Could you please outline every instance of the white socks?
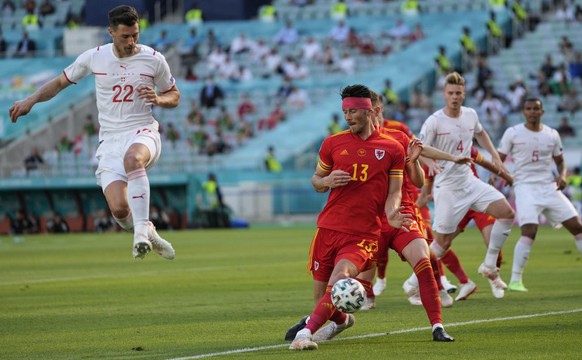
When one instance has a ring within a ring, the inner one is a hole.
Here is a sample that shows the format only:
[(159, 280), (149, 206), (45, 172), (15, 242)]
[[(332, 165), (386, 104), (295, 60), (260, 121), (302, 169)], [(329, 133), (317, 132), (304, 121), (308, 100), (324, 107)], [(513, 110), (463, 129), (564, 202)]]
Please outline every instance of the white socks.
[(581, 252), (582, 254), (582, 233), (575, 235), (576, 245), (580, 253)]
[(143, 168), (131, 172), (127, 174), (128, 182), (128, 202), (133, 217), (134, 231), (135, 234), (144, 234), (147, 238), (147, 227), (149, 219), (150, 193), (150, 187), (147, 175), (146, 170)]
[(522, 281), (522, 274), (529, 257), (533, 243), (534, 243), (534, 239), (522, 235), (516, 244), (514, 251), (513, 263), (512, 270), (511, 281)]
[(133, 231), (134, 226), (133, 223), (133, 217), (131, 211), (130, 212), (125, 218), (121, 219), (119, 219), (114, 216), (113, 215), (114, 220), (118, 223), (121, 228), (127, 231)]
[(492, 269), (496, 269), (496, 266), (498, 255), (504, 244), (510, 232), (513, 223), (513, 219), (497, 219), (493, 225), (491, 232), (489, 245), (487, 251), (484, 263), (486, 267)]

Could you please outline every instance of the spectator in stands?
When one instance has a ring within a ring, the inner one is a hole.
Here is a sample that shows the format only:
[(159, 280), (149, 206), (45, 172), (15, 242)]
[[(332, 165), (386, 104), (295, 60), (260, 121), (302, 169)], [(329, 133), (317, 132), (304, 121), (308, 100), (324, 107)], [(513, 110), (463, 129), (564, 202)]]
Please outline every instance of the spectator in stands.
[(184, 77), (186, 81), (196, 81), (199, 79), (197, 75), (194, 73), (193, 66), (187, 66), (186, 71), (186, 73)]
[(286, 119), (286, 115), (282, 108), (281, 102), (276, 102), (273, 110), (269, 114), (267, 118), (263, 118), (258, 121), (258, 130), (263, 130), (265, 129), (270, 130), (276, 127), (278, 124)]
[(574, 128), (569, 124), (569, 120), (565, 115), (561, 120), (559, 127), (557, 129), (558, 132), (561, 137), (574, 137), (576, 136), (576, 132)]
[(30, 155), (25, 158), (24, 163), (27, 175), (28, 174), (32, 173), (31, 172), (39, 170), (44, 164), (44, 160), (39, 151), (35, 146), (32, 150)]
[(39, 229), (38, 230), (38, 225), (36, 219), (32, 216), (28, 215), (23, 209), (19, 209), (16, 213), (14, 219), (11, 219), (11, 230), (12, 234), (30, 234), (37, 233)]
[(337, 60), (337, 56), (334, 47), (330, 44), (326, 44), (328, 45), (325, 45), (323, 53), (321, 54), (320, 61), (326, 68), (327, 70), (331, 70), (336, 62)]
[(282, 59), (277, 49), (274, 46), (270, 51), (262, 60), (263, 65), (264, 69), (263, 77), (267, 78), (269, 77), (280, 69)]
[(241, 97), (241, 101), (238, 105), (237, 109), (237, 113), (239, 121), (243, 121), (247, 120), (247, 116), (256, 112), (256, 107), (254, 103), (250, 100), (250, 98), (249, 94), (245, 92), (246, 93), (243, 93)]
[(36, 15), (35, 2), (33, 1), (27, 1), (24, 6), (26, 13), (22, 19), (22, 28), (26, 31), (34, 31), (39, 29), (42, 25), (40, 20), (37, 14)]
[(446, 47), (445, 47), (441, 45), (438, 49), (438, 53), (434, 60), (437, 72), (437, 76), (441, 76), (446, 73), (453, 70), (453, 66), (452, 62), (448, 59), (446, 51)]
[(345, 2), (344, 0), (336, 0), (336, 2), (331, 5), (330, 12), (330, 17), (335, 20), (342, 20), (346, 19), (349, 15), (349, 10), (348, 6)]
[(503, 102), (499, 98), (499, 97), (494, 94), (492, 87), (488, 87), (485, 93), (485, 95), (479, 106), (479, 112), (482, 114), (486, 113), (487, 109), (488, 109), (492, 112), (494, 117), (501, 117), (505, 116), (506, 112)]
[(227, 79), (233, 81), (237, 81), (239, 65), (234, 61), (230, 55), (226, 55), (224, 62), (219, 66), (218, 71), (218, 76), (223, 79)]
[(566, 22), (571, 22), (575, 20), (575, 12), (574, 8), (570, 3), (569, 1), (564, 1), (560, 4), (559, 4), (555, 11), (554, 16), (555, 20)]
[(205, 123), (204, 122), (204, 117), (202, 112), (196, 100), (195, 99), (191, 99), (190, 104), (190, 109), (186, 117), (186, 126), (184, 127), (188, 128), (193, 125), (197, 125)]
[(495, 54), (504, 46), (505, 36), (501, 27), (497, 24), (495, 12), (491, 11), (490, 13), (490, 17), (486, 25), (487, 31), (489, 36), (488, 41), (488, 49), (490, 54)]
[(214, 136), (211, 135), (212, 139), (208, 143), (207, 147), (206, 152), (208, 156), (212, 156), (216, 154), (222, 154), (227, 153), (233, 148), (225, 139), (222, 131), (220, 127), (216, 127), (215, 131)]
[(340, 124), (340, 117), (338, 113), (333, 113), (331, 122), (328, 126), (328, 135), (334, 135), (342, 131), (342, 127)]
[(38, 12), (42, 17), (54, 14), (56, 10), (54, 6), (51, 1), (52, 0), (43, 0), (43, 2), (39, 5)]
[(551, 54), (547, 53), (545, 57), (544, 61), (541, 66), (540, 69), (544, 74), (547, 79), (551, 79), (553, 75), (557, 68), (553, 63), (553, 59)]
[(244, 33), (240, 33), (235, 37), (233, 38), (230, 44), (229, 51), (230, 55), (234, 56), (235, 55), (253, 51), (256, 46), (255, 41), (251, 39)]
[(560, 41), (558, 45), (561, 53), (566, 62), (568, 62), (573, 58), (574, 52), (574, 46), (573, 44), (568, 37), (569, 36), (562, 36)]
[(218, 46), (211, 50), (206, 59), (208, 71), (213, 74), (219, 71), (219, 70), (223, 65), (226, 61), (228, 54), (220, 47)]
[(70, 152), (73, 150), (73, 143), (68, 137), (66, 134), (63, 134), (60, 139), (56, 146), (57, 150), (59, 153)]
[(539, 70), (536, 79), (536, 85), (539, 96), (544, 97), (550, 96), (552, 92), (551, 87), (547, 78), (545, 74), (542, 70)]
[(426, 36), (422, 27), (421, 23), (416, 23), (413, 30), (410, 35), (410, 41), (413, 42), (421, 40), (425, 38)]
[(212, 76), (207, 76), (206, 83), (203, 87), (200, 92), (200, 102), (201, 106), (208, 109), (210, 108), (214, 108), (219, 105), (217, 104), (224, 99), (224, 93), (220, 86), (215, 83)]
[(202, 55), (207, 55), (212, 51), (217, 48), (222, 47), (222, 42), (215, 33), (213, 29), (208, 29), (205, 41), (207, 49), (207, 53)]
[(557, 69), (554, 73), (550, 81), (550, 85), (552, 89), (553, 94), (561, 96), (568, 93), (571, 86), (571, 77), (564, 64), (560, 64)]
[(401, 6), (401, 13), (406, 16), (418, 16), (418, 15), (421, 11), (418, 1), (414, 0), (403, 0)]
[(257, 62), (262, 61), (262, 60), (271, 50), (271, 49), (266, 43), (264, 39), (258, 39), (253, 50), (250, 55), (252, 61)]
[(396, 21), (395, 26), (388, 31), (388, 36), (392, 39), (398, 41), (405, 42), (409, 39), (411, 35), (411, 31), (408, 25), (404, 22), (402, 18), (398, 18)]
[(2, 30), (0, 28), (0, 59), (2, 59), (6, 57), (7, 53), (8, 45), (6, 41), (3, 36)]
[(319, 42), (312, 36), (308, 36), (304, 44), (302, 44), (302, 53), (301, 55), (304, 60), (310, 61), (317, 62), (320, 57), (322, 52), (322, 48)]
[(254, 132), (252, 124), (250, 122), (242, 120), (243, 121), (239, 121), (237, 130), (236, 135), (236, 142), (238, 146), (245, 144), (247, 140), (253, 138), (254, 136)]
[(48, 233), (68, 233), (69, 231), (69, 226), (65, 220), (61, 215), (57, 213), (53, 213), (52, 217), (51, 218), (47, 220), (46, 228)]
[(108, 210), (104, 209), (100, 209), (95, 215), (94, 224), (95, 232), (101, 233), (114, 231), (116, 228), (116, 224), (112, 216), (108, 214)]
[(384, 88), (382, 92), (386, 100), (386, 105), (390, 106), (398, 104), (399, 100), (399, 97), (397, 93), (392, 89), (391, 80), (389, 79), (385, 79)]
[(279, 86), (275, 95), (277, 101), (286, 101), (287, 96), (288, 97), (292, 90), (293, 86), (290, 78), (284, 78), (283, 83)]
[(235, 124), (233, 117), (229, 111), (226, 105), (221, 105), (220, 108), (219, 112), (216, 119), (217, 121), (217, 126), (219, 126), (222, 130), (226, 131), (230, 131), (234, 130)]
[(307, 92), (303, 89), (293, 85), (291, 92), (287, 98), (286, 104), (289, 109), (294, 110), (301, 110), (305, 108), (309, 103), (309, 98)]
[(582, 109), (582, 101), (578, 98), (577, 91), (575, 87), (570, 87), (569, 92), (563, 95), (560, 103), (557, 107), (557, 110), (561, 112), (569, 112), (574, 113)]
[(269, 1), (268, 3), (258, 8), (258, 19), (264, 22), (273, 22), (276, 20), (277, 16), (277, 11), (275, 6), (274, 5), (274, 1)]
[(482, 53), (477, 60), (476, 83), (475, 87), (472, 89), (471, 94), (472, 96), (476, 96), (480, 99), (483, 99), (487, 88), (489, 86), (489, 82), (493, 79), (494, 74), (492, 69), (488, 65), (486, 56)]
[(509, 103), (509, 112), (518, 112), (522, 110), (525, 99), (527, 94), (527, 90), (519, 78), (516, 82), (512, 83), (508, 86), (508, 90), (505, 95), (505, 100)]
[(159, 37), (154, 43), (152, 47), (158, 51), (163, 52), (167, 52), (173, 45), (173, 43), (168, 36), (168, 31), (166, 30), (161, 30), (160, 33)]
[(98, 134), (98, 129), (95, 124), (93, 119), (93, 115), (88, 113), (85, 120), (85, 124), (83, 126), (83, 131), (85, 135), (90, 138)]
[(575, 7), (574, 13), (574, 17), (575, 21), (580, 22), (582, 22), (582, 5), (578, 4)]
[(525, 26), (528, 19), (528, 15), (526, 10), (522, 4), (522, 0), (514, 0), (511, 5), (512, 17), (513, 15), (514, 23), (516, 27), (515, 31), (517, 35), (517, 37), (521, 37), (524, 33), (526, 29)]
[(299, 33), (297, 29), (293, 25), (292, 20), (286, 20), (285, 27), (280, 30), (275, 36), (274, 41), (277, 45), (289, 45), (297, 43), (299, 39)]
[(171, 221), (169, 215), (165, 211), (161, 210), (157, 205), (152, 203), (150, 206), (150, 210), (149, 215), (150, 220), (154, 225), (158, 229), (167, 230), (171, 227), (170, 225)]
[(471, 31), (469, 27), (463, 27), (463, 32), (460, 38), (460, 41), (462, 49), (462, 65), (463, 71), (468, 72), (473, 68), (473, 64), (474, 58), (477, 53), (477, 47), (475, 43), (471, 37)]
[(193, 3), (190, 9), (185, 14), (185, 21), (188, 25), (193, 26), (198, 26), (202, 24), (204, 20), (203, 13), (202, 9), (199, 7), (198, 3)]
[(349, 34), (350, 29), (345, 23), (342, 19), (330, 30), (329, 36), (332, 40), (338, 43), (342, 43), (346, 42), (347, 39)]
[(336, 69), (343, 74), (348, 75), (352, 75), (355, 73), (356, 69), (356, 65), (355, 60), (350, 54), (348, 51), (345, 51), (342, 56), (338, 61), (336, 65)]
[(4, 19), (8, 19), (12, 17), (13, 16), (16, 9), (16, 7), (13, 1), (11, 0), (3, 0), (1, 7), (0, 5), (0, 10)]
[(282, 170), (282, 166), (275, 156), (275, 149), (272, 145), (268, 147), (266, 156), (264, 162), (266, 171), (268, 172), (275, 173), (280, 173)]
[(144, 11), (145, 12), (140, 13), (139, 27), (142, 32), (150, 27), (150, 23), (148, 13)]
[(202, 39), (198, 35), (197, 29), (193, 27), (190, 30), (189, 35), (180, 45), (178, 50), (184, 62), (190, 65), (195, 63), (199, 60), (200, 56), (199, 51), (200, 44), (202, 43)]
[(170, 143), (173, 148), (176, 148), (176, 144), (179, 140), (180, 139), (180, 135), (179, 131), (175, 128), (172, 122), (168, 122), (167, 127), (164, 132), (165, 137)]
[(22, 39), (18, 43), (16, 50), (15, 57), (34, 57), (37, 48), (35, 41), (29, 38), (29, 35), (27, 31), (22, 32)]
[(410, 106), (411, 108), (420, 109), (426, 110), (427, 112), (431, 113), (433, 109), (433, 107), (432, 103), (426, 94), (423, 93), (420, 88), (416, 87), (414, 89), (410, 99)]
[(285, 58), (285, 61), (281, 65), (282, 73), (283, 77), (288, 79), (295, 80), (304, 79), (308, 77), (309, 71), (308, 67), (302, 64), (296, 59), (290, 55)]
[(506, 0), (489, 0), (489, 5), (492, 10), (496, 11), (500, 11), (505, 9), (507, 4), (506, 5)]
[[(573, 80), (577, 79), (582, 80), (582, 53), (580, 52), (576, 52), (573, 59), (571, 60), (569, 64), (569, 72), (572, 79)], [(0, 37), (1, 39), (1, 34)]]

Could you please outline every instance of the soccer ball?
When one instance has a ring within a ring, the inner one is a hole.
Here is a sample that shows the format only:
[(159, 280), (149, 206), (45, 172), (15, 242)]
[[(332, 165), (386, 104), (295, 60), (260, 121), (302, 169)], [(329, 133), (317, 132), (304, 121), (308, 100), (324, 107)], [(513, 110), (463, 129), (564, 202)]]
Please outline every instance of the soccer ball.
[(346, 313), (352, 313), (357, 311), (364, 305), (366, 297), (366, 292), (363, 285), (358, 281), (352, 278), (345, 278), (337, 281), (333, 286), (331, 292), (331, 297), (333, 305), (340, 311)]

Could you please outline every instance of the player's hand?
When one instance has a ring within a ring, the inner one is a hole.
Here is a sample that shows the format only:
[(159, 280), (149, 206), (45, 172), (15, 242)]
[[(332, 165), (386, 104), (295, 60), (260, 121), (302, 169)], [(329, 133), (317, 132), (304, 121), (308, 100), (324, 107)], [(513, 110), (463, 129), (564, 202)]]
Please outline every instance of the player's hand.
[(492, 159), (493, 164), (495, 165), (496, 169), (500, 169), (498, 171), (498, 175), (502, 173), (502, 172), (508, 174), (510, 173), (508, 169), (505, 167), (504, 163), (499, 157), (495, 156)]
[(556, 180), (557, 185), (558, 189), (559, 190), (563, 190), (567, 185), (566, 179), (565, 179), (561, 177), (557, 177)]
[(324, 182), (325, 186), (331, 189), (347, 185), (351, 179), (351, 175), (349, 173), (342, 170), (334, 170), (326, 177)]
[(32, 108), (33, 104), (32, 102), (28, 101), (25, 99), (26, 100), (16, 101), (9, 110), (9, 115), (12, 122), (12, 123), (16, 123), (18, 118), (18, 117), (23, 116), (29, 113)]
[(390, 226), (397, 229), (401, 229), (406, 232), (410, 231), (404, 226), (409, 226), (412, 222), (412, 214), (404, 214), (399, 212), (405, 208), (401, 206), (398, 208), (386, 213), (387, 219)]
[(465, 164), (469, 165), (473, 163), (473, 159), (470, 157), (461, 157), (455, 156), (453, 162), (457, 164)]
[(421, 154), (424, 145), (420, 139), (416, 138), (409, 143), (408, 151), (408, 155), (411, 161), (413, 162), (417, 160)]
[(143, 85), (145, 86), (142, 86), (137, 89), (138, 93), (138, 98), (143, 100), (147, 104), (152, 104), (157, 105), (158, 103), (158, 96), (156, 92), (152, 87)]
[(427, 166), (428, 172), (428, 176), (433, 177), (440, 173), (442, 171), (442, 167), (438, 165), (438, 164), (435, 160), (431, 159), (430, 160), (430, 161), (424, 164)]

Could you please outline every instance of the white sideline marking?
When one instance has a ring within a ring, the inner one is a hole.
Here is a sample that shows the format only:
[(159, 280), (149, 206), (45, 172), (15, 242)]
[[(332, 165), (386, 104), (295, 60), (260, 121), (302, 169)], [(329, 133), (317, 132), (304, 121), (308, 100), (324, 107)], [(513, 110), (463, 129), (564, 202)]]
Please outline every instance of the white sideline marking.
[[(447, 328), (458, 326), (470, 325), (475, 324), (502, 321), (525, 319), (546, 316), (559, 315), (582, 312), (582, 308), (577, 309), (568, 310), (516, 316), (488, 319), (475, 320), (469, 321), (446, 324)], [(286, 347), (288, 347), (289, 343), (281, 344), (238, 349), (220, 352), (196, 355), (192, 356), (167, 359), (170, 360), (190, 360), (214, 357), (217, 356), (259, 351), (264, 350)], [(428, 326), (427, 327), (423, 327), (404, 329), (381, 333), (375, 333), (341, 338), (332, 340), (333, 341), (338, 341), (376, 337), (413, 332), (424, 330), (429, 330), (432, 328)]]

